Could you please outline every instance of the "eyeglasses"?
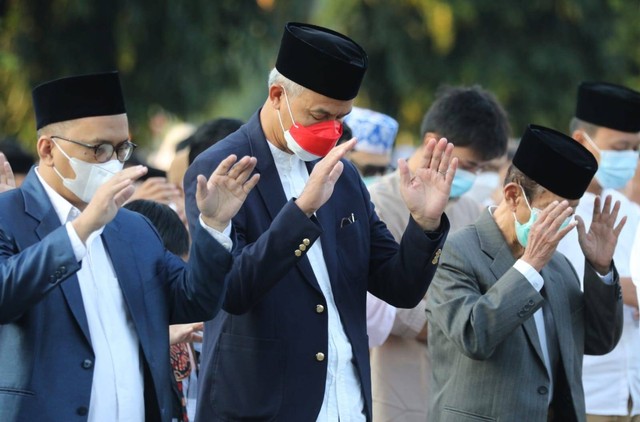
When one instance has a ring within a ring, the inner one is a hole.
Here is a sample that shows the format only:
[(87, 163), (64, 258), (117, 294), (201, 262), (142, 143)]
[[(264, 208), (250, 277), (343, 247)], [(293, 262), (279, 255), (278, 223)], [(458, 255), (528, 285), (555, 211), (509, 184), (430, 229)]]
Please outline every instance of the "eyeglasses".
[(124, 141), (115, 146), (108, 142), (103, 142), (96, 144), (89, 144), (64, 138), (59, 136), (50, 136), (50, 138), (58, 139), (76, 144), (93, 150), (96, 161), (104, 163), (110, 160), (113, 156), (115, 151), (117, 158), (120, 162), (124, 162), (130, 159), (137, 145), (127, 140)]

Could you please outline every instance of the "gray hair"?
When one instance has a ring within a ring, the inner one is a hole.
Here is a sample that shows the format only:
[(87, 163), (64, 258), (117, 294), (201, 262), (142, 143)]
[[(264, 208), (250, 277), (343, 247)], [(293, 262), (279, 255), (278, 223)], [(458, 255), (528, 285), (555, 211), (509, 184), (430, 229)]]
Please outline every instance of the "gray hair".
[(292, 81), (284, 76), (274, 67), (269, 74), (268, 83), (268, 87), (271, 87), (273, 85), (279, 85), (283, 86), (289, 99), (294, 98), (301, 94), (305, 89), (303, 86)]
[(47, 135), (51, 136), (52, 135), (60, 135), (64, 136), (64, 132), (65, 132), (68, 126), (67, 121), (58, 122), (49, 124), (37, 130), (37, 135), (38, 139), (43, 136)]
[(599, 126), (582, 120), (575, 117), (572, 117), (570, 124), (570, 134), (578, 130), (584, 131), (591, 137), (595, 136)]

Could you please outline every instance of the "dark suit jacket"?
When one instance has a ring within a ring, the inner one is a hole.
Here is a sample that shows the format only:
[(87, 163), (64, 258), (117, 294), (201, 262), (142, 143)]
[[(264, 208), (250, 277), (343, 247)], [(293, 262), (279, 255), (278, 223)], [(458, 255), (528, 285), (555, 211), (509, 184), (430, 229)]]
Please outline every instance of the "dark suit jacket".
[[(81, 266), (75, 259), (70, 240), (43, 188), (32, 169), (21, 188), (0, 194), (0, 421), (85, 421), (90, 399), (94, 358), (86, 316), (76, 273)], [(159, 236), (149, 221), (138, 214), (121, 209), (114, 220), (105, 227), (102, 238), (113, 265), (140, 342), (141, 359), (144, 364), (146, 419), (168, 421), (171, 416), (171, 392), (169, 356), (168, 325), (211, 319), (219, 309), (225, 286), (224, 275), (231, 265), (231, 255), (202, 229), (193, 232), (194, 240), (188, 271), (182, 260), (166, 251)]]
[[(486, 210), (475, 223), (453, 234), (443, 250), (441, 263), (427, 295), (427, 315), (429, 322), (429, 342), (433, 371), (432, 404), (428, 420), (436, 422), (470, 421), (547, 421), (550, 380), (545, 365), (533, 314), (543, 305), (544, 298), (513, 265), (516, 261), (492, 216)], [(583, 294), (577, 275), (569, 261), (557, 252), (541, 272), (559, 343), (560, 369), (554, 378), (554, 420), (564, 422), (585, 421), (585, 409), (582, 382), (582, 354), (605, 354), (612, 350), (620, 338), (622, 327), (622, 302), (618, 276), (614, 269), (614, 285), (606, 285), (590, 266), (586, 265)]]
[[(199, 421), (244, 420), (312, 421), (316, 419), (323, 399), (328, 359), (316, 361), (316, 353), (328, 353), (328, 324), (325, 300), (304, 251), (299, 258), (295, 253), (306, 238), (312, 243), (320, 237), (333, 292), (343, 325), (351, 344), (366, 406), (363, 412), (371, 419), (370, 373), (365, 311), (367, 290), (396, 307), (413, 307), (421, 300), (435, 271), (437, 260), (448, 229), (448, 221), (444, 215), (441, 230), (430, 239), (412, 219), (399, 246), (376, 214), (366, 189), (354, 167), (347, 162), (330, 200), (310, 220), (292, 200), (287, 201), (273, 159), (256, 113), (245, 126), (200, 155), (189, 169), (185, 178), (186, 197), (192, 197), (197, 174), (208, 174), (229, 154), (256, 156), (261, 179), (232, 223), (238, 240), (234, 246), (234, 264), (228, 276), (229, 288), (220, 315), (206, 325), (197, 417)], [(194, 201), (187, 201), (187, 211), (192, 227), (197, 220)], [(341, 228), (341, 219), (354, 213), (356, 221)]]

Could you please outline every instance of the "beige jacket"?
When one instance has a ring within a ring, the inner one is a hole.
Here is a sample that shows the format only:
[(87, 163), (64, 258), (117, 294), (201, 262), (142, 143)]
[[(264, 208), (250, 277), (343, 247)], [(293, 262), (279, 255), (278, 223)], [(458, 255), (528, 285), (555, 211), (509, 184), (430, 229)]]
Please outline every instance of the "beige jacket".
[[(398, 309), (390, 335), (384, 344), (371, 350), (371, 366), (373, 405), (373, 422), (423, 422), (427, 420), (430, 390), (431, 366), (426, 342), (416, 341), (416, 337), (426, 324), (425, 299), (414, 309)], [(409, 213), (401, 197), (399, 189), (400, 179), (396, 171), (383, 177), (369, 187), (372, 201), (381, 220), (385, 222), (395, 239), (399, 241), (408, 223)], [(464, 197), (450, 201), (445, 211), (451, 223), (451, 233), (464, 226), (473, 223), (481, 212), (481, 207), (475, 200)]]

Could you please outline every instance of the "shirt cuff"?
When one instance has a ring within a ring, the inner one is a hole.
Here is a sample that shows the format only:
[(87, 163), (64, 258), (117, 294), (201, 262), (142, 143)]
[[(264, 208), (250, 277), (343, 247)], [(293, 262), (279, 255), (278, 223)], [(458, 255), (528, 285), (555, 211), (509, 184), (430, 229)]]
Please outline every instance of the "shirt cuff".
[(605, 275), (601, 275), (599, 272), (594, 270), (596, 273), (605, 284), (609, 285), (613, 285), (614, 283), (613, 271), (611, 270), (606, 274)]
[(210, 235), (224, 247), (227, 251), (231, 251), (233, 244), (230, 238), (232, 223), (231, 225), (231, 221), (224, 230), (220, 232), (212, 228), (205, 223), (202, 218), (201, 213), (199, 216), (199, 220), (201, 227), (205, 229)]
[(86, 256), (87, 250), (85, 246), (79, 237), (73, 226), (71, 222), (65, 223), (65, 225), (73, 250), (76, 261), (79, 262)]
[(518, 259), (513, 267), (520, 272), (535, 289), (539, 292), (544, 285), (544, 280), (540, 274), (529, 264), (521, 259)]

